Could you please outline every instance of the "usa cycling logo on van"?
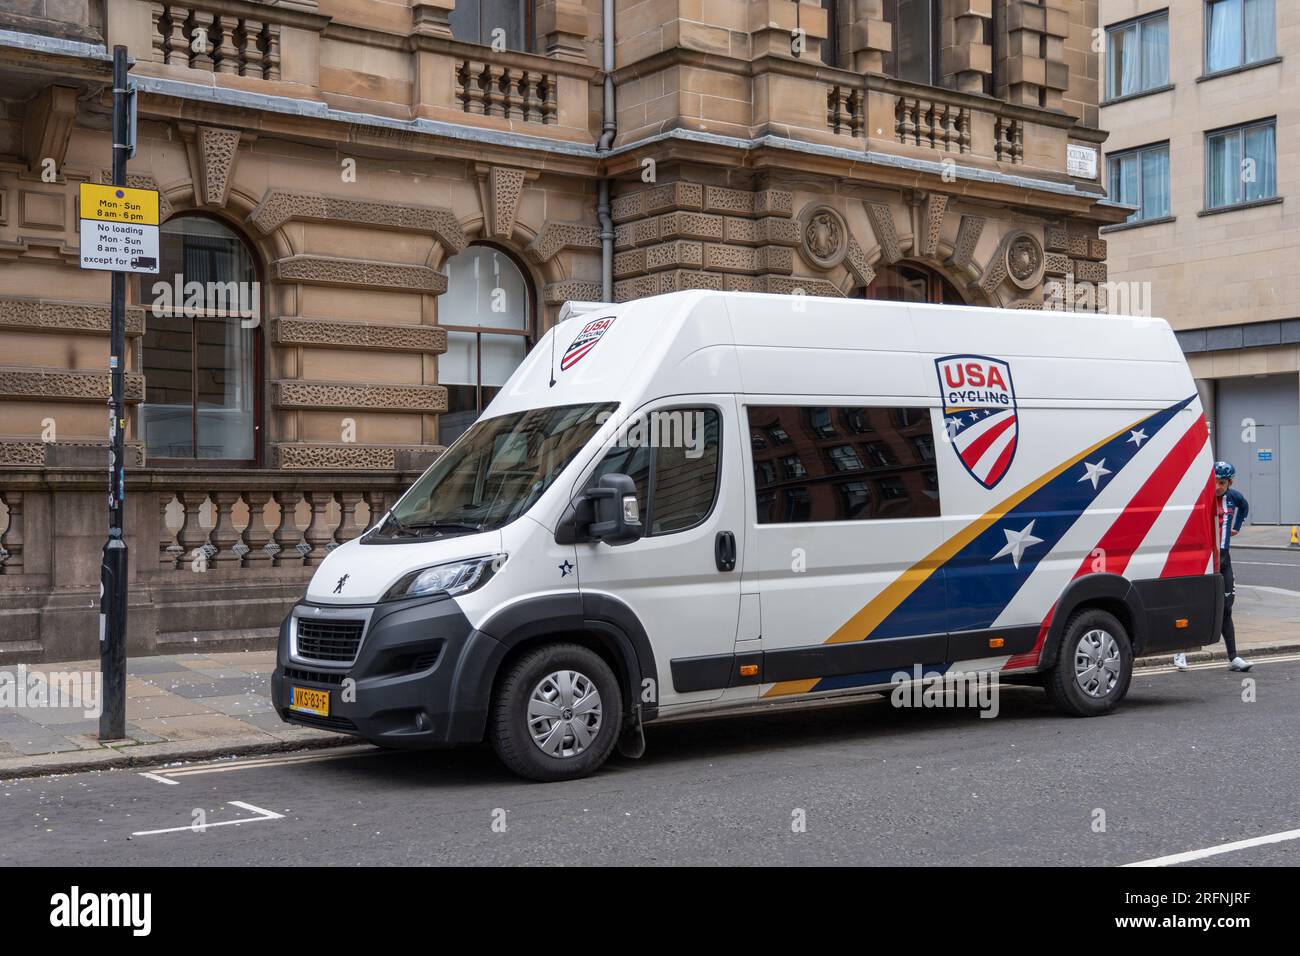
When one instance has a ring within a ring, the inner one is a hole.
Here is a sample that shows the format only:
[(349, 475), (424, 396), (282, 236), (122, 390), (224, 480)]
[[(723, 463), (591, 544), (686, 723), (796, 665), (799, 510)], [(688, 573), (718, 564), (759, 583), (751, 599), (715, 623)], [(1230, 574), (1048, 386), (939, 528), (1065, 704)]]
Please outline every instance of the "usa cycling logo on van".
[(994, 488), (1007, 473), (1014, 457), (1018, 442), (1018, 419), (1016, 401), (1009, 364), (1003, 360), (977, 355), (952, 355), (935, 359), (944, 409), (946, 437), (967, 472), (988, 490)]
[(579, 361), (589, 353), (615, 321), (613, 316), (590, 321), (585, 325), (564, 353), (560, 363), (561, 371), (568, 369)]

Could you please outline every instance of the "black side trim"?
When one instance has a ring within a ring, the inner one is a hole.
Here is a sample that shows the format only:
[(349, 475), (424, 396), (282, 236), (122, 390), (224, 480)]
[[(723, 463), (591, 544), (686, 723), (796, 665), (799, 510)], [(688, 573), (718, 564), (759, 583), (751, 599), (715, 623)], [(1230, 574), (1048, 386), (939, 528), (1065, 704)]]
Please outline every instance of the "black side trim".
[[(1217, 642), (1221, 631), (1224, 596), (1223, 578), (1218, 574), (1211, 574), (1139, 581), (1132, 583), (1144, 606), (1147, 637), (1143, 650), (1147, 653), (1197, 648)], [(1176, 626), (1181, 619), (1187, 622), (1185, 627)]]
[[(1040, 626), (1030, 625), (1008, 628), (958, 632), (949, 635), (947, 661), (956, 662), (1009, 654), (1013, 655), (1026, 653), (1032, 650), (1036, 642)], [(995, 649), (990, 647), (989, 640), (1000, 637), (1004, 642), (1003, 646)]]
[(870, 639), (841, 644), (827, 644), (764, 652), (763, 682), (773, 682), (864, 673), (898, 667), (910, 667), (914, 664), (946, 660), (948, 634), (941, 633), (921, 636), (880, 639)]
[(735, 654), (717, 655), (674, 659), (669, 662), (674, 690), (679, 693), (686, 693), (725, 688), (730, 686), (732, 672), (738, 670)]

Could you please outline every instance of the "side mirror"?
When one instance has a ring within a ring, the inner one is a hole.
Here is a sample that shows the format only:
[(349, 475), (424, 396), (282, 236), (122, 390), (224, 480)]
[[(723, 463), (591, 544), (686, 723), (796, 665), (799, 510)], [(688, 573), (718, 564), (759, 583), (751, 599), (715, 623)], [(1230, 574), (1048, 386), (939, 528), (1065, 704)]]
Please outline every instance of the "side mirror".
[(594, 505), (594, 518), (587, 531), (591, 537), (611, 545), (625, 544), (641, 538), (643, 531), (634, 481), (625, 474), (611, 473), (601, 477), (594, 488), (588, 490), (585, 495)]

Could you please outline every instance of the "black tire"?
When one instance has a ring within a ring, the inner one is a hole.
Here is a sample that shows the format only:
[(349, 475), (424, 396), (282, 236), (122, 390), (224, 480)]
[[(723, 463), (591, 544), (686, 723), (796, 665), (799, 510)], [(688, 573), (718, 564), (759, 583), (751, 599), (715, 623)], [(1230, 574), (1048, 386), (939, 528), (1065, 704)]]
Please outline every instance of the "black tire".
[[(1069, 716), (1085, 717), (1098, 716), (1111, 712), (1127, 694), (1133, 674), (1133, 657), (1131, 641), (1127, 630), (1115, 616), (1096, 607), (1076, 612), (1068, 621), (1063, 631), (1055, 666), (1045, 677), (1044, 684), (1048, 697), (1057, 709)], [(1076, 675), (1076, 657), (1085, 638), (1096, 632), (1112, 637), (1118, 651), (1118, 673), (1111, 684), (1107, 675), (1100, 675), (1111, 686), (1103, 693), (1098, 675), (1089, 675), (1089, 682), (1095, 681), (1097, 696), (1086, 692)]]
[[(574, 644), (563, 643), (547, 645), (526, 653), (509, 667), (496, 686), (489, 716), (488, 736), (497, 755), (510, 770), (528, 779), (544, 782), (578, 779), (594, 772), (606, 761), (616, 744), (622, 721), (623, 701), (620, 686), (613, 672), (602, 658), (590, 649)], [(574, 753), (578, 738), (560, 728), (560, 750), (570, 749), (568, 756), (545, 753), (533, 738), (527, 711), (532, 694), (547, 677), (560, 671), (573, 671), (585, 677), (599, 694), (600, 712), (599, 726), (587, 745)], [(575, 746), (564, 748), (563, 743), (572, 740)]]

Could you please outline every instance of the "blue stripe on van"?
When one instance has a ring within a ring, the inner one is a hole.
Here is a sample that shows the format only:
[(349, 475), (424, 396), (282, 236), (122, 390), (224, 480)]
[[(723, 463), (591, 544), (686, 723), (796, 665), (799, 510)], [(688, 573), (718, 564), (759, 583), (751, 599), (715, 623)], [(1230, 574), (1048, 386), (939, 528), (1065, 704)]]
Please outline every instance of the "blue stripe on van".
[[(1133, 459), (1140, 447), (1132, 438), (1132, 431), (1144, 432), (1149, 441), (1198, 396), (1193, 395), (1140, 421), (1132, 430), (1124, 430), (1085, 458), (1094, 464), (1103, 460), (1110, 473), (1101, 477), (1095, 490), (1090, 481), (1081, 481), (1083, 466), (1069, 468), (1026, 497), (940, 566), (862, 639), (889, 638), (948, 630), (961, 631), (990, 628), (1038, 565), (1082, 515), (1097, 493)], [(889, 683), (894, 671), (823, 678), (805, 693)], [(1023, 550), (1018, 568), (1009, 555), (994, 558), (1008, 543), (1006, 531), (1023, 532), (1032, 520), (1032, 536), (1043, 540)], [(936, 612), (944, 610), (942, 625), (936, 626)]]

